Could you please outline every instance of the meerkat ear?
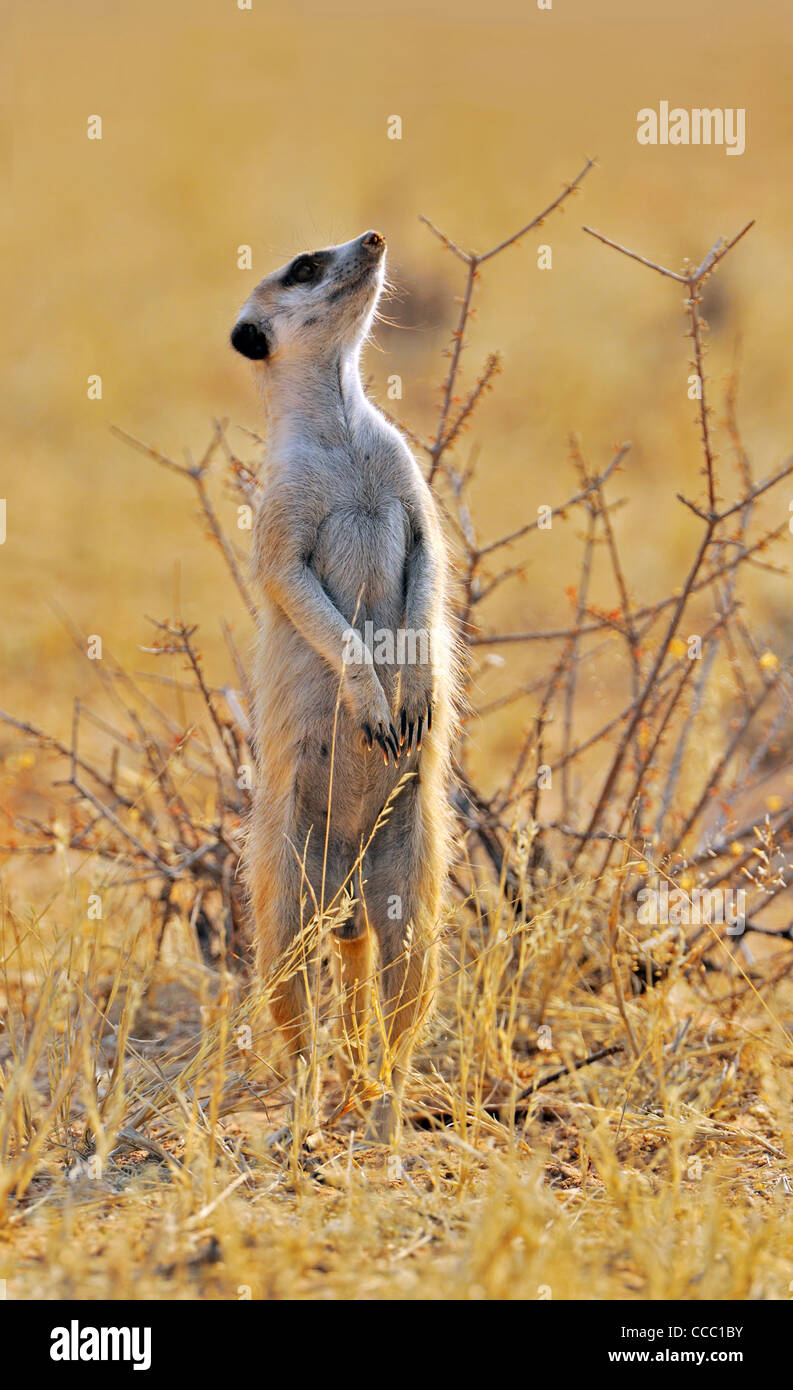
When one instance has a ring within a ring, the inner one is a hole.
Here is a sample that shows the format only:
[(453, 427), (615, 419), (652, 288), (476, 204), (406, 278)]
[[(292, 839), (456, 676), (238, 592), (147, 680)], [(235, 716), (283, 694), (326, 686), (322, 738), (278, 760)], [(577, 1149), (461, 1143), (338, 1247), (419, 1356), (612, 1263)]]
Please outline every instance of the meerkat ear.
[(262, 360), (268, 358), (270, 351), (270, 340), (263, 327), (250, 321), (243, 321), (236, 324), (231, 334), (231, 345), (244, 356), (252, 360)]

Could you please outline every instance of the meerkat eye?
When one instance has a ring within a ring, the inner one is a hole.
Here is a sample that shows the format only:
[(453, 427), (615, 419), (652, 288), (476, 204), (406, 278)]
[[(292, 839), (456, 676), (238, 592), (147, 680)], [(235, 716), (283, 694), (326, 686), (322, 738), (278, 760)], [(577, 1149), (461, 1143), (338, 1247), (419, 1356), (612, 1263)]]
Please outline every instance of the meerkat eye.
[(317, 263), (307, 256), (300, 256), (293, 264), (290, 270), (289, 277), (290, 283), (307, 283), (316, 278), (318, 270)]

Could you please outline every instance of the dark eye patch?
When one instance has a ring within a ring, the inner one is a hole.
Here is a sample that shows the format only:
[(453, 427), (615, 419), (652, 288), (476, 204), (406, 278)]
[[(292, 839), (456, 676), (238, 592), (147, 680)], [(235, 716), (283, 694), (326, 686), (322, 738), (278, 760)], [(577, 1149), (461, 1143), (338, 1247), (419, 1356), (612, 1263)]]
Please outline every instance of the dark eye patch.
[(316, 283), (322, 279), (326, 259), (320, 252), (309, 255), (300, 255), (292, 262), (283, 278), (282, 283), (284, 287), (290, 287), (294, 285)]

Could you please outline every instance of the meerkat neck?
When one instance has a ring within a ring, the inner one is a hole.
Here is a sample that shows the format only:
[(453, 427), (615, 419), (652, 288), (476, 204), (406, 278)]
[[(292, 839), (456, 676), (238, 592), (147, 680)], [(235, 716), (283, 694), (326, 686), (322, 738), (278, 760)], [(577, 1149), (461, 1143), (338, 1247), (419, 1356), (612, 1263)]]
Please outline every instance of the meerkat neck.
[(272, 362), (265, 378), (265, 400), (271, 431), (276, 436), (292, 433), (296, 425), (301, 431), (310, 430), (313, 422), (324, 434), (333, 423), (346, 433), (353, 432), (362, 412), (372, 409), (365, 395), (360, 374), (360, 347), (356, 345), (350, 348), (332, 351), (325, 356)]

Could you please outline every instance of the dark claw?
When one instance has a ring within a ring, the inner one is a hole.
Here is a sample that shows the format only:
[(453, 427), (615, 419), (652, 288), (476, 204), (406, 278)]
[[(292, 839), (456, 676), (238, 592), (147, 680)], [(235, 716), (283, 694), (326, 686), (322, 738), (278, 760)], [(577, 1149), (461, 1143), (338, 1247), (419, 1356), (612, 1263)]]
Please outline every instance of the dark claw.
[(412, 720), (408, 723), (408, 727), (406, 744), (408, 755), (411, 753), (414, 730), (414, 723)]
[(401, 741), (396, 729), (391, 722), (389, 725), (389, 732), (395, 746), (399, 749)]
[(370, 751), (373, 746), (373, 735), (370, 726), (365, 722), (362, 727), (367, 740), (368, 748)]
[(403, 746), (405, 739), (407, 724), (407, 717), (405, 708), (403, 707), (401, 712), (400, 723), (400, 744)]
[(430, 733), (432, 726), (432, 704), (429, 702), (427, 710), (427, 732)]
[(384, 763), (387, 767), (388, 763), (388, 747), (384, 738), (380, 733), (377, 733), (376, 739), (382, 750)]
[(423, 716), (420, 716), (417, 725), (417, 751), (421, 749), (422, 743), (422, 735), (424, 719)]
[(388, 734), (386, 737), (386, 743), (393, 754), (395, 767), (397, 766), (399, 761), (399, 747), (395, 734), (393, 738)]

